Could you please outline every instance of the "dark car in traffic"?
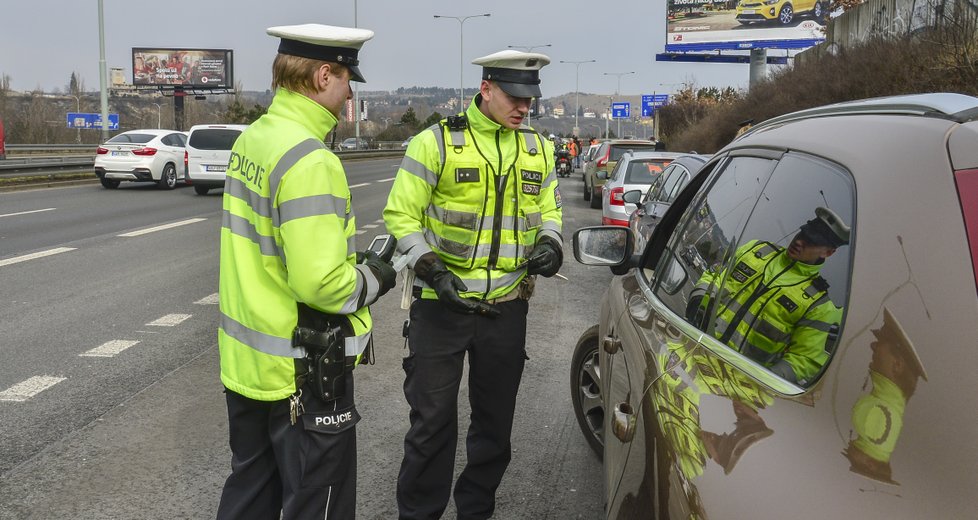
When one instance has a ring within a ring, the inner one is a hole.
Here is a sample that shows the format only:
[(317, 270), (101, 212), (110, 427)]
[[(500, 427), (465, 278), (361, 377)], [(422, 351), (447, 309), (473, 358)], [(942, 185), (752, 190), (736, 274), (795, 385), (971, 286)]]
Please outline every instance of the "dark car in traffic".
[(978, 225), (978, 98), (956, 94), (924, 94), (848, 102), (787, 114), (757, 125), (716, 153), (681, 191), (655, 227), (643, 249), (635, 250), (631, 231), (618, 227), (583, 228), (574, 235), (574, 254), (581, 263), (629, 269), (614, 279), (602, 300), (596, 325), (582, 335), (573, 357), (570, 382), (575, 412), (588, 442), (602, 455), (608, 519), (880, 518), (893, 519), (976, 517), (978, 397), (970, 380), (978, 366)]
[(628, 216), (628, 226), (634, 234), (636, 251), (642, 249), (654, 229), (671, 204), (685, 186), (711, 156), (694, 154), (680, 157), (674, 160), (653, 182), (644, 194), (640, 191), (632, 191), (624, 193), (623, 199), (626, 203), (637, 204), (636, 209)]

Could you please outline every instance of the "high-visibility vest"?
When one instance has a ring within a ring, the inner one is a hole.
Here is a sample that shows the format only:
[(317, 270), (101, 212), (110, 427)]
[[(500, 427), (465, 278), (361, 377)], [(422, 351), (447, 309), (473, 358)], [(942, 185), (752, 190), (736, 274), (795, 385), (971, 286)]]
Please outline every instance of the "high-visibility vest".
[(307, 352), (292, 346), (292, 334), (297, 324), (298, 301), (327, 314), (339, 315), (346, 320), (346, 356), (359, 358), (369, 341), (372, 324), (368, 305), (378, 298), (379, 281), (367, 266), (355, 264), (355, 221), (346, 177), (339, 159), (324, 146), (323, 138), (336, 124), (336, 118), (322, 106), (303, 95), (279, 89), (268, 111), (240, 135), (233, 147), (224, 190), (220, 264), (220, 325), (218, 333), (222, 383), (230, 390), (253, 399), (267, 401), (283, 399), (296, 392), (296, 371)]
[(728, 272), (714, 273), (707, 271), (699, 281), (691, 294), (691, 298), (707, 293), (712, 285), (722, 283), (715, 303), (711, 304), (709, 295), (700, 303), (700, 308), (710, 308), (715, 318), (714, 336), (724, 340), (730, 346), (768, 367), (783, 359), (790, 365), (799, 381), (806, 380), (817, 374), (828, 358), (827, 348), (830, 334), (837, 337), (842, 311), (830, 299), (827, 292), (828, 284), (819, 274), (821, 266), (796, 262), (787, 257), (784, 249), (771, 243), (754, 240), (747, 243), (738, 250), (733, 268)]
[[(460, 293), (462, 297), (489, 299), (500, 297), (512, 291), (526, 275), (525, 263), (540, 236), (549, 236), (561, 243), (561, 204), (551, 148), (537, 132), (531, 129), (510, 130), (490, 120), (478, 108), (478, 96), (466, 111), (467, 125), (451, 127), (447, 118), (420, 133), (411, 141), (394, 182), (384, 214), (387, 229), (398, 239), (397, 249), (408, 257), (411, 268), (422, 254), (434, 251), (452, 272), (461, 278), (468, 290)], [(423, 298), (436, 298), (434, 291), (419, 281)]]

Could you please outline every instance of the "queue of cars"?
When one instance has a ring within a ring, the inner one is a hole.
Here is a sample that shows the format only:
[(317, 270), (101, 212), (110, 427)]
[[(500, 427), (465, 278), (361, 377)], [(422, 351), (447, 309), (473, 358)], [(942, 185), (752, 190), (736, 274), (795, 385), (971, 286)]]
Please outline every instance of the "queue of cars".
[[(978, 435), (978, 397), (970, 383), (978, 357), (970, 342), (978, 330), (978, 98), (955, 94), (924, 94), (841, 103), (780, 116), (755, 126), (709, 158), (675, 159), (689, 174), (685, 188), (674, 193), (657, 186), (660, 207), (656, 223), (639, 249), (632, 231), (619, 225), (583, 228), (574, 235), (574, 256), (583, 264), (608, 266), (620, 273), (603, 297), (597, 325), (584, 332), (576, 347), (569, 376), (574, 410), (586, 439), (603, 458), (607, 518), (973, 518), (978, 461), (973, 439)], [(759, 348), (771, 344), (787, 345), (781, 351)], [(788, 280), (785, 272), (808, 274)]]
[(593, 153), (592, 160), (588, 161), (584, 169), (584, 201), (590, 201), (590, 208), (600, 208), (602, 187), (620, 158), (628, 151), (654, 151), (657, 143), (646, 140), (616, 139), (601, 142)]

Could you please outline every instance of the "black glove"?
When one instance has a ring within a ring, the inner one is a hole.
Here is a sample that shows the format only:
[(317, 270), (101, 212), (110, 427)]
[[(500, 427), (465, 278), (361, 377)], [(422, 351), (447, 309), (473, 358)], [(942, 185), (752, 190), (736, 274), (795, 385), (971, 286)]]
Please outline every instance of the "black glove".
[(448, 308), (453, 311), (464, 314), (477, 314), (493, 318), (497, 317), (502, 313), (492, 305), (479, 301), (460, 297), (458, 292), (468, 290), (463, 281), (448, 269), (435, 253), (431, 252), (420, 257), (416, 263), (414, 268), (416, 276), (429, 285), (437, 294), (439, 301)]
[(392, 265), (384, 260), (374, 252), (369, 250), (362, 253), (357, 253), (358, 260), (362, 254), (363, 259), (362, 263), (371, 269), (380, 282), (380, 287), (378, 293), (378, 298), (383, 295), (396, 286), (396, 276), (397, 272), (393, 269)]
[(534, 275), (538, 274), (547, 277), (552, 277), (558, 272), (562, 264), (563, 257), (562, 246), (554, 239), (548, 236), (544, 236), (539, 239), (534, 247), (533, 251), (527, 261), (527, 275)]

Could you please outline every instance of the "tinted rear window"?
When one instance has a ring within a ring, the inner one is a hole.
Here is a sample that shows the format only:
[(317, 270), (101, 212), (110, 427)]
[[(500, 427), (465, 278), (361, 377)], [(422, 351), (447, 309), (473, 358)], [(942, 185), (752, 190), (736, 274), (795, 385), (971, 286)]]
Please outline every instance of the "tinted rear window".
[(201, 129), (193, 132), (190, 137), (189, 144), (191, 147), (202, 150), (230, 150), (241, 131), (234, 129)]
[(654, 144), (650, 143), (649, 145), (638, 144), (620, 145), (612, 145), (609, 160), (612, 161), (617, 161), (621, 158), (623, 154), (629, 150), (643, 150), (654, 149)]
[(114, 136), (106, 142), (109, 143), (124, 143), (145, 144), (152, 140), (156, 136), (153, 134), (131, 133), (125, 133)]
[(625, 181), (626, 184), (651, 184), (655, 179), (668, 165), (671, 161), (663, 159), (664, 160), (633, 161), (629, 163)]

